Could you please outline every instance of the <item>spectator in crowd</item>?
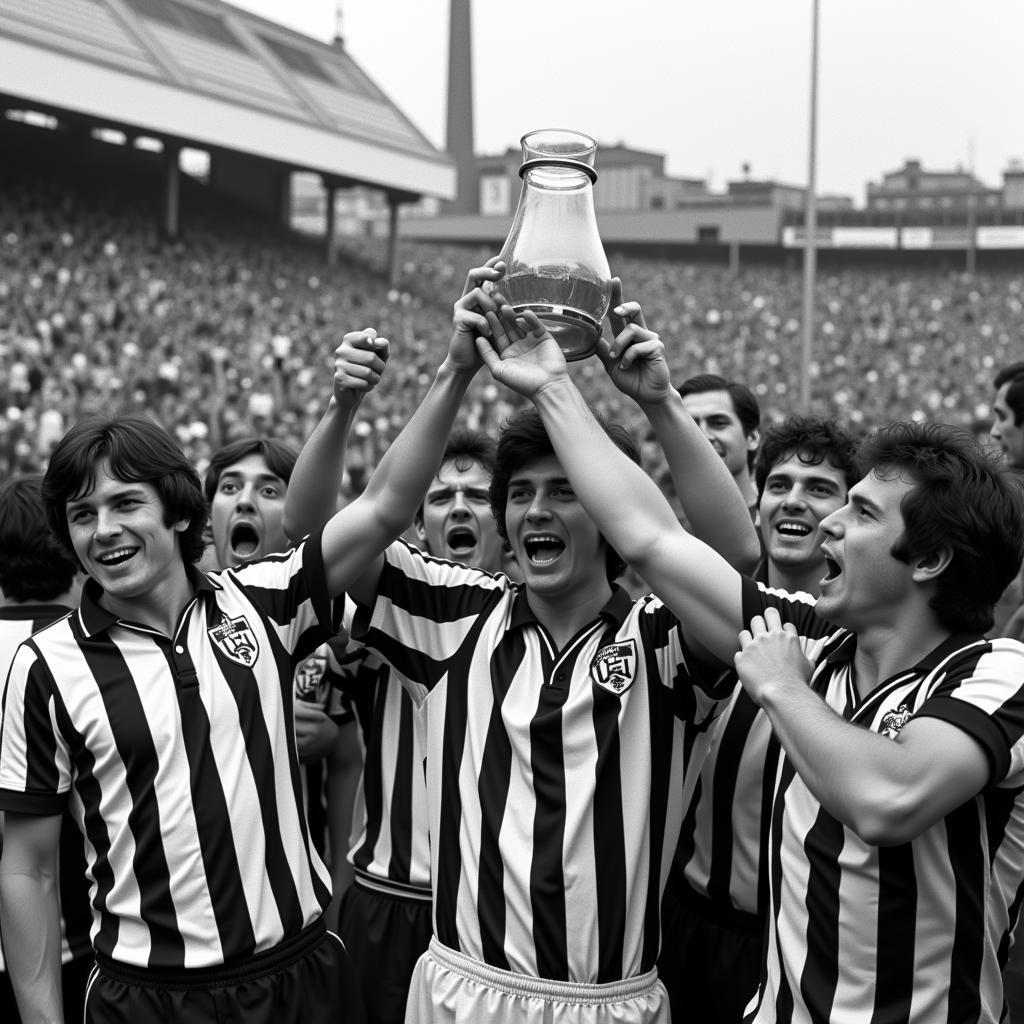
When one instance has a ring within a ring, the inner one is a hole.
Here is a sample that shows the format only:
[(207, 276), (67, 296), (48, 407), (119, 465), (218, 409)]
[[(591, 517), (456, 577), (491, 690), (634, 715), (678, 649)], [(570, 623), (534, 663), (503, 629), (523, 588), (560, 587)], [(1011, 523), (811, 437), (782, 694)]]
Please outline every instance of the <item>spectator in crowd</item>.
[[(77, 604), (82, 582), (76, 561), (57, 540), (47, 524), (43, 508), (40, 474), (15, 477), (0, 485), (0, 587), (5, 601), (0, 608), (0, 678), (6, 678), (18, 645), (42, 627), (67, 615)], [(69, 812), (64, 814), (60, 822), (59, 857), (61, 996), (66, 1021), (81, 1020), (87, 977), (92, 967), (89, 898), (82, 838)], [(18, 1024), (20, 1018), (13, 988), (0, 951), (0, 1017), (8, 1024)], [(0, 850), (2, 846), (3, 817), (0, 813)]]
[[(361, 1018), (359, 994), (339, 984), (340, 943), (323, 929), (322, 914), (330, 896), (329, 877), (310, 843), (301, 807), (292, 721), (291, 665), (334, 632), (341, 608), (331, 604), (414, 517), (480, 357), (455, 335), (449, 354), (408, 424), (382, 458), (363, 493), (291, 553), (203, 577), (195, 573), (208, 508), (197, 475), (165, 431), (146, 418), (90, 419), (72, 428), (53, 451), (43, 488), (50, 523), (90, 576), (79, 612), (41, 631), (19, 648), (7, 682), (0, 747), (0, 805), (7, 813), (0, 889), (11, 976), (24, 1017), (59, 1021), (57, 898), (47, 880), (54, 876), (60, 811), (70, 797), (89, 842), (98, 972), (89, 989), (87, 1018), (96, 1024), (111, 1020), (201, 1022), (231, 1016), (308, 1024)], [(376, 378), (382, 373), (387, 345), (361, 334), (335, 356), (338, 365), (361, 359)]]
[[(943, 1019), (993, 1020), (1003, 1000), (996, 952), (1003, 938), (990, 927), (991, 850), (1006, 840), (1019, 845), (1020, 813), (1011, 813), (1024, 785), (1022, 729), (1024, 646), (1011, 640), (984, 640), (999, 593), (1019, 567), (1024, 549), (1024, 505), (1019, 491), (966, 433), (938, 424), (896, 424), (877, 433), (861, 448), (862, 475), (844, 506), (822, 521), (827, 572), (818, 599), (774, 591), (738, 575), (716, 553), (680, 527), (658, 488), (609, 442), (578, 396), (551, 335), (512, 324), (485, 357), (493, 376), (535, 402), (572, 486), (601, 528), (712, 654), (735, 665), (743, 685), (767, 715), (782, 749), (776, 781), (769, 838), (770, 919), (759, 991), (747, 1008), (747, 1022), (793, 1019), (844, 1020), (863, 1014), (923, 1023)], [(671, 461), (686, 414), (679, 401), (645, 409)]]
[[(767, 830), (779, 750), (772, 738), (770, 721), (744, 689), (735, 685), (731, 699), (712, 729), (708, 751), (687, 808), (665, 898), (662, 952), (658, 968), (668, 990), (675, 1020), (696, 1019), (709, 1024), (738, 1024), (759, 982), (768, 915)], [(816, 596), (827, 569), (821, 547), (820, 522), (846, 503), (848, 490), (858, 478), (855, 439), (834, 421), (812, 416), (795, 415), (765, 430), (755, 464), (759, 522), (765, 556), (754, 578), (773, 589)]]
[(679, 389), (685, 407), (723, 460), (745, 500), (753, 518), (756, 511), (757, 495), (751, 473), (760, 437), (760, 409), (756, 398), (747, 386), (735, 381), (730, 381), (716, 374), (700, 374), (685, 380)]
[(994, 382), (996, 394), (993, 404), (993, 417), (990, 433), (992, 440), (997, 443), (1010, 466), (1019, 470), (1024, 469), (1024, 362), (1017, 362), (1004, 367), (996, 376)]

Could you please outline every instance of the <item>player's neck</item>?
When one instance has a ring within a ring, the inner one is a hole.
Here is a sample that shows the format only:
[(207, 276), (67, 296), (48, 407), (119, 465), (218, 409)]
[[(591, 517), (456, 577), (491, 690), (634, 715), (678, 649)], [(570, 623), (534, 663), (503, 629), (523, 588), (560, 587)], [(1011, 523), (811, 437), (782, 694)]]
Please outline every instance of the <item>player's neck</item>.
[(175, 634), (181, 615), (195, 594), (195, 587), (183, 563), (161, 579), (145, 593), (127, 596), (114, 595), (104, 591), (99, 601), (100, 606), (122, 619), (148, 627), (168, 637)]
[(854, 661), (854, 683), (859, 698), (863, 699), (887, 679), (914, 666), (950, 636), (950, 631), (939, 624), (930, 610), (923, 610), (917, 615), (897, 615), (894, 621), (873, 624), (857, 631), (857, 651)]
[(580, 630), (595, 620), (610, 598), (612, 591), (609, 583), (599, 589), (590, 588), (587, 592), (578, 595), (549, 597), (527, 589), (527, 596), (530, 607), (539, 622), (550, 634), (558, 650), (562, 650)]
[(767, 575), (769, 586), (791, 593), (806, 592), (815, 598), (819, 596), (820, 582), (826, 571), (823, 563), (815, 562), (799, 566), (779, 566), (769, 558)]

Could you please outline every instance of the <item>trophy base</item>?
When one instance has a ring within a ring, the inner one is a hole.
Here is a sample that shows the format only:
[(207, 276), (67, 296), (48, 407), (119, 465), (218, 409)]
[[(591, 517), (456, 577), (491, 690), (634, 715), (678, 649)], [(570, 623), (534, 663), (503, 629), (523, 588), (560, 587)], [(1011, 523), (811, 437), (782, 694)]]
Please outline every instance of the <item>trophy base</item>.
[(515, 304), (514, 309), (517, 313), (527, 310), (533, 311), (546, 326), (561, 349), (566, 360), (571, 361), (582, 360), (592, 355), (596, 350), (601, 333), (601, 325), (589, 315), (571, 307), (542, 303)]

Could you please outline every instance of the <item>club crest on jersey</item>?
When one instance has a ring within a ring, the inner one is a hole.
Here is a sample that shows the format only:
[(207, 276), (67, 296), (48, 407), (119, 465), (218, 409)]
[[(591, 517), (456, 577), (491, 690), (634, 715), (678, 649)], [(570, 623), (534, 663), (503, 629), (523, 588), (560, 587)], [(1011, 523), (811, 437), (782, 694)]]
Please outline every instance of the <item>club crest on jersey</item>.
[(635, 641), (631, 639), (605, 646), (599, 649), (592, 660), (590, 668), (591, 677), (595, 683), (610, 692), (619, 695), (626, 691), (635, 681), (637, 666), (637, 651)]
[(314, 653), (298, 664), (295, 673), (294, 682), (295, 692), (297, 697), (308, 702), (313, 702), (317, 700), (319, 687), (327, 667), (327, 658), (319, 653)]
[(883, 716), (879, 730), (880, 734), (888, 738), (895, 739), (913, 715), (906, 704), (901, 704), (897, 709), (888, 712)]
[(229, 659), (245, 667), (251, 667), (259, 656), (259, 647), (256, 637), (245, 618), (241, 616), (231, 619), (225, 615), (220, 624), (207, 630), (211, 639)]

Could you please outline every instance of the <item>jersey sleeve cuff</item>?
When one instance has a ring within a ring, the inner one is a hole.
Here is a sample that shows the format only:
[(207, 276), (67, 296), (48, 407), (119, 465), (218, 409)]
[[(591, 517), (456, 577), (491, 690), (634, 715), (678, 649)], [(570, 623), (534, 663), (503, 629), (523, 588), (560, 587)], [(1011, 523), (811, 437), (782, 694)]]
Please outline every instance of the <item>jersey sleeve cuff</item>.
[(989, 763), (990, 771), (990, 784), (998, 783), (1005, 777), (1010, 767), (1010, 751), (1004, 734), (992, 716), (971, 704), (954, 698), (927, 700), (915, 717), (932, 717), (949, 723), (971, 736), (980, 744)]
[(53, 816), (62, 814), (67, 809), (68, 799), (68, 794), (38, 793), (29, 793), (6, 789), (0, 789), (0, 811), (6, 811), (25, 814), (43, 816)]
[(311, 601), (319, 622), (333, 634), (341, 625), (345, 603), (344, 594), (332, 599), (328, 593), (322, 549), (322, 529), (307, 537), (303, 551), (303, 571), (306, 577)]

